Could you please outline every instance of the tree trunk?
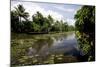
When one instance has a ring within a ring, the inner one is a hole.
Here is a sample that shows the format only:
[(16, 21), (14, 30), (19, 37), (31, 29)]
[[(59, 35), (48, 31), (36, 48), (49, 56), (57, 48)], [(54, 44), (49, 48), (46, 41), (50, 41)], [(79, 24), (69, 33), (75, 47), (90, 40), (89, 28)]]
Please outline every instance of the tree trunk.
[(21, 17), (19, 17), (19, 22), (21, 22)]

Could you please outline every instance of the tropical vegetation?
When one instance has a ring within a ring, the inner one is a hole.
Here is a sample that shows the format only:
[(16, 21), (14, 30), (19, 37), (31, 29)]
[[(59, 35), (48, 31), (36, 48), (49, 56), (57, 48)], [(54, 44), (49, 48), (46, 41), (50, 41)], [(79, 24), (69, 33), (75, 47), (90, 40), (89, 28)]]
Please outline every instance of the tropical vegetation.
[(32, 20), (28, 19), (29, 15), (29, 13), (27, 12), (25, 12), (25, 7), (24, 9), (23, 5), (17, 5), (19, 6), (15, 7), (15, 9), (11, 11), (11, 30), (12, 32), (23, 33), (42, 33), (57, 32), (61, 32), (74, 30), (74, 26), (66, 24), (68, 23), (63, 21), (64, 20), (58, 21), (59, 20), (54, 20), (51, 15), (49, 15), (46, 17), (45, 17), (38, 11), (37, 10), (36, 14), (32, 15)]
[(79, 10), (78, 10), (75, 16), (76, 21), (75, 24), (77, 38), (79, 42), (80, 46), (79, 44), (81, 50), (83, 51), (85, 59), (84, 57), (85, 62), (86, 60), (89, 61), (94, 61), (95, 59), (95, 6), (84, 6)]

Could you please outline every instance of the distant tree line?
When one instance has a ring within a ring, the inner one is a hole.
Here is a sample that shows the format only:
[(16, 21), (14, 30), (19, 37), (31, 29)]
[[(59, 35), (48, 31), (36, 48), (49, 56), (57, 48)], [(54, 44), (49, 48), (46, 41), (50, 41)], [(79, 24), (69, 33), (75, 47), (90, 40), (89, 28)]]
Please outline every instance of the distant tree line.
[(78, 10), (75, 16), (76, 21), (75, 24), (76, 32), (77, 30), (76, 34), (80, 44), (79, 45), (84, 54), (84, 57), (86, 57), (82, 59), (86, 60), (91, 61), (95, 60), (95, 6), (84, 6), (79, 10)]
[(51, 15), (49, 15), (46, 17), (44, 17), (38, 10), (36, 14), (32, 15), (32, 20), (30, 20), (28, 19), (29, 15), (29, 13), (25, 11), (25, 9), (22, 4), (21, 6), (20, 4), (16, 6), (14, 10), (11, 11), (11, 31), (14, 32), (21, 33), (36, 32), (38, 33), (39, 32), (47, 33), (52, 32), (63, 32), (70, 31), (74, 30), (74, 26), (66, 24), (68, 23), (66, 22), (61, 21), (63, 20), (60, 21), (56, 20), (56, 21), (53, 19)]

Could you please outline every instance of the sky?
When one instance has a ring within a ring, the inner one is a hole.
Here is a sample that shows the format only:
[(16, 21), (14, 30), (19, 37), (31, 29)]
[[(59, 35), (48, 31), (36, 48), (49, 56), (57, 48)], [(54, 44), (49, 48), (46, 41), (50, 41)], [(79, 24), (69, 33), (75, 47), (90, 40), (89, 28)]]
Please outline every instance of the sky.
[(37, 11), (41, 12), (44, 17), (48, 17), (46, 16), (50, 15), (54, 18), (55, 22), (57, 20), (61, 21), (59, 20), (63, 20), (63, 21), (68, 23), (70, 25), (74, 25), (75, 21), (74, 16), (76, 14), (77, 10), (78, 10), (83, 6), (81, 5), (77, 5), (69, 4), (65, 4), (51, 3), (36, 2), (21, 1), (11, 1), (11, 10), (12, 10), (16, 9), (13, 7), (15, 7), (19, 4), (24, 5), (22, 6), (26, 9), (24, 10), (30, 14), (29, 20), (30, 19), (31, 20), (32, 19), (32, 15), (35, 14), (36, 14)]

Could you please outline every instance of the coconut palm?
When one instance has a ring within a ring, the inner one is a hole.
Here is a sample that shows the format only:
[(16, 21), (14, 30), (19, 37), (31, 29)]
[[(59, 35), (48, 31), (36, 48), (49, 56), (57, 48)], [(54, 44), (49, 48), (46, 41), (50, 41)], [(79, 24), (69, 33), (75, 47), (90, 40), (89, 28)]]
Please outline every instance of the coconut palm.
[(29, 20), (27, 18), (29, 17), (29, 13), (27, 12), (25, 12), (25, 10), (22, 4), (21, 6), (20, 4), (16, 7), (14, 8), (16, 9), (15, 12), (16, 16), (20, 17), (19, 18), (19, 22), (21, 22), (22, 19), (20, 18), (24, 18), (25, 20)]

